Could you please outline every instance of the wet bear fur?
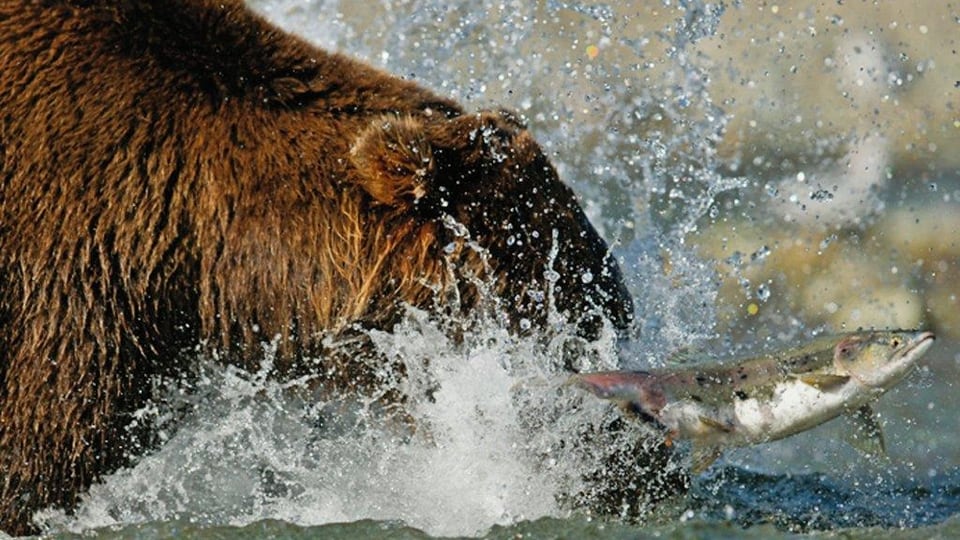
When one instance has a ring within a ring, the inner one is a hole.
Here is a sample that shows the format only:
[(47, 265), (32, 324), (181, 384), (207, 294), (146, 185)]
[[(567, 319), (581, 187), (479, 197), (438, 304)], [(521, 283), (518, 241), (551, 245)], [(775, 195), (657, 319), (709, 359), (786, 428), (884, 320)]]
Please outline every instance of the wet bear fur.
[[(379, 383), (363, 329), (391, 329), (407, 304), (452, 318), (475, 310), (486, 283), (506, 321), (517, 332), (523, 318), (542, 329), (549, 303), (590, 339), (607, 320), (620, 329), (630, 324), (631, 301), (606, 246), (531, 135), (514, 115), (499, 111), (468, 113), (454, 102), (341, 55), (323, 51), (270, 25), (236, 0), (1, 1), (0, 6), (0, 416), (0, 529), (13, 534), (35, 532), (30, 516), (49, 505), (71, 509), (91, 483), (141, 454), (149, 436), (129, 429), (133, 413), (153, 397), (152, 379), (185, 373), (205, 353), (247, 369), (257, 369), (265, 342), (275, 343), (278, 374), (313, 373), (331, 392), (363, 392)], [(549, 269), (560, 278), (544, 279)]]

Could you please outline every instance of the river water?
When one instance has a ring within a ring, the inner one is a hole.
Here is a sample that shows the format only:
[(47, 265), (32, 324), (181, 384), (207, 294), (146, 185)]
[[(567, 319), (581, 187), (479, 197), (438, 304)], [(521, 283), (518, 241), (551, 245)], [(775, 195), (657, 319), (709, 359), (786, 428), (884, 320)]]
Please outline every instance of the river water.
[[(638, 329), (626, 344), (608, 336), (587, 349), (582, 366), (593, 370), (662, 365), (671, 352), (690, 346), (727, 354), (858, 325), (828, 317), (877, 315), (903, 326), (932, 326), (941, 336), (916, 373), (877, 403), (886, 435), (887, 457), (867, 459), (845, 444), (842, 419), (780, 442), (728, 452), (684, 493), (653, 507), (641, 522), (591, 517), (558, 503), (558, 495), (575, 487), (590, 450), (562, 448), (556, 443), (579, 425), (616, 415), (606, 405), (563, 387), (554, 347), (508, 335), (492, 321), (466, 343), (453, 343), (421, 313), (412, 312), (397, 329), (372, 336), (387, 357), (430, 359), (409, 367), (408, 390), (439, 382), (434, 401), (413, 404), (414, 411), (431, 429), (430, 439), (399, 442), (388, 427), (345, 425), (319, 434), (314, 419), (320, 406), (269, 377), (269, 366), (254, 374), (206, 363), (201, 377), (181, 396), (167, 399), (191, 410), (158, 450), (93, 487), (73, 515), (46, 509), (36, 519), (54, 537), (420, 538), (462, 536), (561, 538), (772, 538), (804, 533), (859, 538), (960, 537), (960, 392), (960, 334), (923, 294), (934, 286), (954, 309), (959, 286), (932, 277), (921, 260), (902, 272), (883, 237), (864, 242), (887, 216), (906, 212), (918, 223), (931, 218), (932, 208), (956, 210), (960, 187), (950, 150), (960, 150), (947, 112), (947, 136), (908, 148), (891, 138), (899, 123), (876, 119), (895, 101), (908, 104), (944, 62), (910, 49), (908, 59), (887, 40), (877, 47), (873, 28), (895, 33), (907, 27), (926, 40), (936, 38), (942, 23), (908, 20), (894, 12), (838, 13), (829, 3), (765, 8), (780, 27), (757, 15), (755, 6), (663, 1), (612, 5), (569, 2), (449, 2), (438, 0), (369, 3), (361, 7), (335, 0), (258, 0), (251, 5), (279, 24), (323, 46), (346, 51), (478, 108), (502, 104), (521, 112), (620, 259), (637, 306)], [(822, 250), (830, 238), (855, 238), (885, 270), (884, 290), (905, 291), (846, 308), (852, 301), (831, 300), (819, 318), (793, 283), (789, 260), (768, 280), (759, 280), (748, 265), (787, 251), (779, 237), (790, 231), (816, 231)], [(859, 110), (853, 114), (826, 97), (812, 118), (800, 88), (809, 56), (836, 77), (835, 93)], [(765, 239), (764, 249), (715, 257), (697, 245), (717, 235), (735, 236), (742, 223)], [(940, 231), (936, 275), (959, 275), (958, 230)], [(925, 130), (936, 133), (935, 115), (956, 105), (956, 91), (930, 106)], [(779, 77), (780, 101), (750, 93)], [(781, 65), (743, 53), (751, 47), (779, 53)], [(848, 122), (827, 137), (832, 120)], [(914, 318), (902, 305), (922, 305)]]

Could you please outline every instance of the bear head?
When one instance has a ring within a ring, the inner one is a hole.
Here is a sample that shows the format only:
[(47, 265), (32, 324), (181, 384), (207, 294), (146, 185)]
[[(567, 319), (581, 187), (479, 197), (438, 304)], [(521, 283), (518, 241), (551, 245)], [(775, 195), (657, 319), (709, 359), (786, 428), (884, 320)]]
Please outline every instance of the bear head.
[[(378, 207), (423, 224), (443, 222), (435, 231), (436, 241), (454, 263), (466, 268), (468, 277), (487, 276), (512, 329), (519, 331), (545, 326), (551, 309), (566, 316), (584, 338), (596, 338), (605, 319), (619, 329), (626, 329), (632, 320), (633, 306), (619, 268), (608, 247), (586, 217), (574, 193), (562, 181), (539, 145), (515, 115), (505, 111), (488, 111), (449, 117), (433, 114), (399, 116), (391, 114), (374, 119), (357, 137), (350, 154), (357, 173), (355, 181)], [(459, 290), (471, 308), (477, 301), (476, 281), (460, 277)]]

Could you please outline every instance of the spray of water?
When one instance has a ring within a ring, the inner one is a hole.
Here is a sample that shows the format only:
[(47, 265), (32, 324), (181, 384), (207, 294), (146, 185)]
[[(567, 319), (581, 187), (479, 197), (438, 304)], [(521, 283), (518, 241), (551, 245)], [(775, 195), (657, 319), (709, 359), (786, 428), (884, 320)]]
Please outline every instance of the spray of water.
[[(403, 362), (409, 375), (399, 385), (411, 399), (408, 412), (418, 420), (415, 434), (379, 416), (370, 404), (307, 399), (308, 390), (297, 382), (280, 383), (270, 377), (270, 361), (254, 375), (210, 361), (186, 393), (170, 392), (190, 401), (193, 410), (158, 451), (141, 459), (135, 467), (120, 471), (93, 487), (74, 516), (50, 509), (38, 517), (46, 529), (80, 531), (92, 528), (161, 520), (184, 520), (195, 523), (241, 525), (269, 517), (309, 525), (373, 518), (399, 520), (435, 534), (475, 534), (495, 525), (536, 517), (566, 515), (558, 494), (581, 490), (584, 451), (572, 446), (586, 425), (601, 424), (609, 410), (563, 386), (564, 377), (552, 360), (564, 352), (534, 340), (514, 338), (497, 324), (488, 324), (474, 340), (455, 344), (424, 312), (412, 311), (394, 331), (370, 334), (382, 355)], [(589, 347), (597, 368), (614, 367), (613, 335)]]

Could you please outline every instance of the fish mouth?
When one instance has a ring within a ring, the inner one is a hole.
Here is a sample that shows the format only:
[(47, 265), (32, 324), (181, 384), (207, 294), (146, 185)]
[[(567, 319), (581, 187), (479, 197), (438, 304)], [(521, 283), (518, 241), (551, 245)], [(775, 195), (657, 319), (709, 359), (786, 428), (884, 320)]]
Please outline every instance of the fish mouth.
[(935, 334), (929, 331), (924, 331), (917, 334), (907, 348), (905, 348), (900, 357), (910, 357), (924, 353), (932, 344), (936, 339)]
[(929, 348), (935, 340), (935, 335), (929, 331), (921, 331), (912, 333), (906, 332), (901, 333), (909, 339), (899, 351), (895, 352), (886, 366), (878, 371), (880, 380), (864, 380), (858, 377), (863, 384), (871, 387), (888, 389), (901, 380), (909, 373), (917, 361)]

